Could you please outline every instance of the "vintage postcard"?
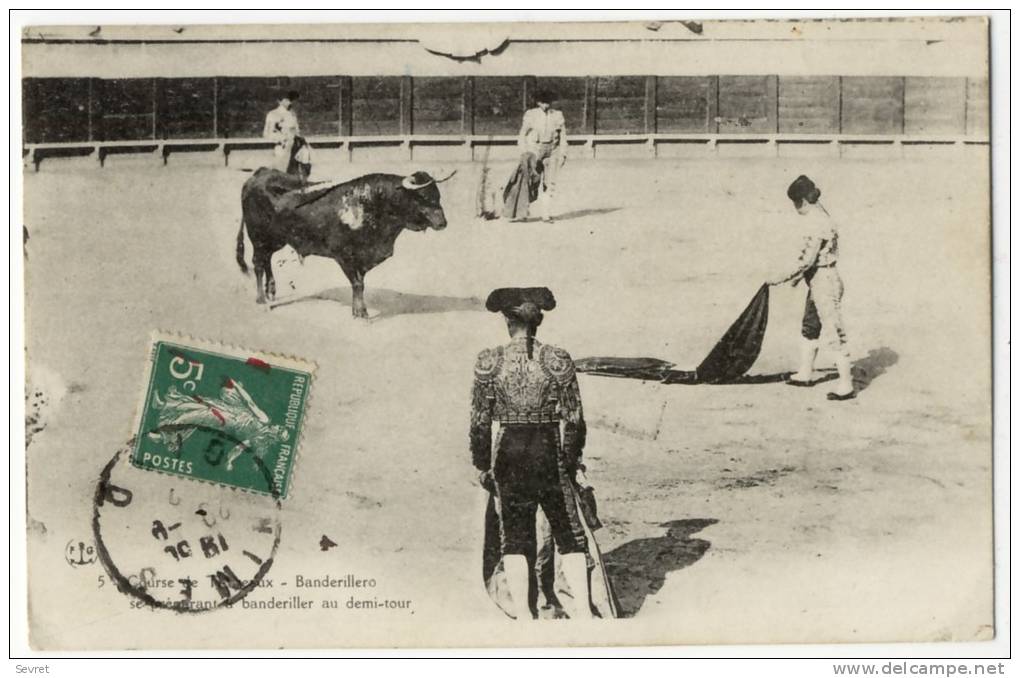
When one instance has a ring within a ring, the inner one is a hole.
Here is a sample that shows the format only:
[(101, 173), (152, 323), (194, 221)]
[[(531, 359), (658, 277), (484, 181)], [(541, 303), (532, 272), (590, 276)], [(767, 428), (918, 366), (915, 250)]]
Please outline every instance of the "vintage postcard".
[(27, 524), (29, 647), (43, 651), (473, 647), (974, 641), (994, 639), (993, 570), (989, 22), (982, 16), (579, 23), (27, 26), (21, 34)]

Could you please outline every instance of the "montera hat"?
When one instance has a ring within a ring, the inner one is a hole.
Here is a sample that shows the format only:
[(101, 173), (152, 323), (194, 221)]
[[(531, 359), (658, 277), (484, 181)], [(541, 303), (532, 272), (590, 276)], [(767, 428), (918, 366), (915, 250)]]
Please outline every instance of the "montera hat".
[(816, 203), (820, 197), (821, 192), (810, 178), (804, 175), (800, 175), (790, 185), (787, 192), (788, 197), (795, 203), (799, 203), (806, 201), (812, 204)]
[(527, 302), (532, 302), (539, 310), (548, 311), (555, 309), (556, 302), (552, 292), (547, 287), (530, 287), (528, 288), (500, 288), (492, 291), (488, 297), (486, 304), (487, 310), (491, 312), (504, 312), (511, 311)]

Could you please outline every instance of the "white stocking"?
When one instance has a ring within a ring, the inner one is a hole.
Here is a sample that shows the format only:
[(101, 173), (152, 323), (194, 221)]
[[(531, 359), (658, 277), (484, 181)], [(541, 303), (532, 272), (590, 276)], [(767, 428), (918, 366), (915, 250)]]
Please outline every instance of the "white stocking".
[(563, 555), (562, 570), (575, 604), (574, 618), (583, 619), (592, 619), (590, 597), (587, 560), (586, 553), (572, 553)]
[(524, 555), (504, 555), (502, 560), (507, 583), (513, 604), (516, 621), (530, 621), (532, 617), (529, 604), (529, 574), (527, 560)]

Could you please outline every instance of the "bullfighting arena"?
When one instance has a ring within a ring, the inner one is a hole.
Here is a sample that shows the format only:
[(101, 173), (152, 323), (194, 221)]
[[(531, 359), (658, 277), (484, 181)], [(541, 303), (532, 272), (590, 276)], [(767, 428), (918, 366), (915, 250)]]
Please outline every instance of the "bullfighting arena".
[[(781, 376), (795, 369), (804, 287), (775, 287), (763, 351), (743, 384), (672, 385), (580, 375), (589, 433), (585, 457), (604, 526), (597, 534), (626, 621), (582, 633), (577, 624), (550, 625), (549, 642), (626, 642), (975, 640), (991, 636), (990, 409), (987, 147), (932, 148), (895, 158), (850, 157), (569, 160), (561, 175), (555, 223), (487, 221), (474, 216), (481, 165), (466, 163), (328, 164), (324, 152), (312, 179), (352, 178), (371, 171), (460, 170), (440, 191), (449, 226), (442, 232), (402, 233), (393, 256), (365, 278), (370, 321), (352, 319), (349, 285), (335, 262), (311, 256), (302, 263), (286, 248), (274, 258), (280, 304), (271, 309), (255, 304), (255, 283), (234, 262), (242, 185), (264, 154), (227, 166), (196, 161), (157, 166), (149, 157), (113, 157), (103, 169), (66, 160), (25, 174), (27, 333), (37, 416), (29, 449), (29, 557), (59, 562), (66, 543), (47, 533), (46, 522), (69, 521), (88, 535), (90, 515), (67, 518), (67, 506), (88, 506), (98, 471), (133, 432), (149, 333), (158, 329), (314, 360), (318, 367), (273, 576), (277, 588), (254, 591), (249, 600), (292, 594), (296, 577), (366, 576), (379, 582), (371, 595), (412, 604), (370, 612), (338, 609), (336, 625), (313, 624), (299, 611), (277, 611), (268, 633), (295, 647), (353, 645), (382, 628), (404, 629), (400, 644), (415, 645), (413, 621), (447, 627), (467, 644), (505, 644), (487, 631), (501, 616), (481, 587), (482, 494), (466, 447), (472, 366), (479, 349), (507, 341), (503, 320), (481, 306), (490, 289), (511, 285), (549, 285), (559, 301), (538, 334), (574, 356), (651, 356), (693, 369), (764, 282), (787, 270), (798, 252), (785, 187), (803, 172), (824, 188), (823, 202), (841, 226), (841, 263), (858, 398), (845, 404), (825, 401), (826, 386), (789, 389)], [(50, 600), (85, 606), (95, 595), (96, 569), (31, 580), (35, 643), (117, 647), (117, 631), (142, 622), (170, 645), (185, 617), (129, 609), (88, 627), (60, 614)], [(206, 618), (212, 646), (246, 646), (255, 642), (230, 617), (259, 611), (231, 609)], [(492, 176), (506, 177), (512, 165), (500, 160)], [(324, 535), (337, 547), (319, 549)]]

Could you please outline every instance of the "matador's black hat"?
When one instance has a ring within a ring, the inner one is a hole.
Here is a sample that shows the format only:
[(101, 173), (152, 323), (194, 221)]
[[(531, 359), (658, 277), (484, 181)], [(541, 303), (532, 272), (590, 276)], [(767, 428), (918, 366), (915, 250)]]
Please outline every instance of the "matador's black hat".
[(503, 312), (517, 307), (526, 302), (533, 302), (541, 311), (550, 311), (555, 308), (556, 302), (552, 292), (547, 287), (531, 287), (527, 288), (500, 288), (491, 292), (486, 302), (486, 308), (491, 312)]
[(810, 178), (804, 175), (800, 175), (791, 184), (788, 189), (787, 194), (790, 199), (796, 203), (804, 201), (814, 204), (820, 198), (821, 192)]

